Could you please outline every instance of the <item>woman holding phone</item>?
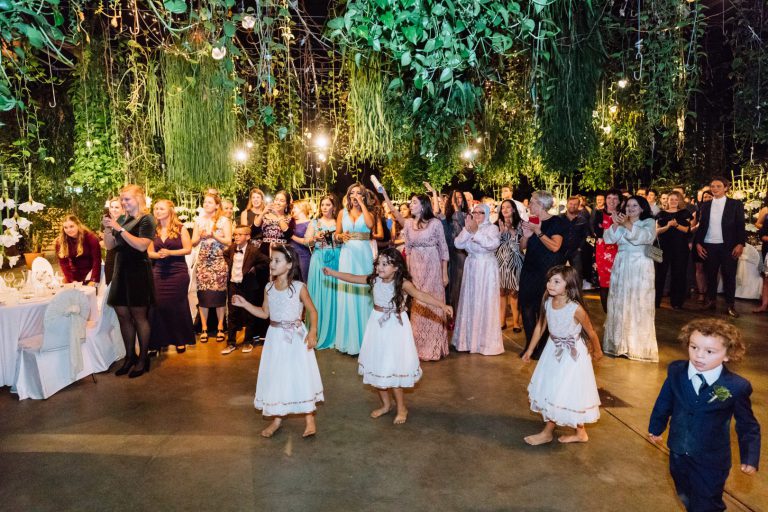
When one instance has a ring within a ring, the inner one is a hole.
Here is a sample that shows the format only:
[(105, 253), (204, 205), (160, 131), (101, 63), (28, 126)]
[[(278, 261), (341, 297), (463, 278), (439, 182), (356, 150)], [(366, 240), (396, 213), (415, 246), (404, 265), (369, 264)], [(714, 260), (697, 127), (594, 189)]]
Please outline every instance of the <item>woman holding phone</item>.
[(260, 248), (265, 255), (269, 256), (270, 252), (270, 248), (272, 244), (278, 244), (283, 245), (288, 243), (293, 234), (295, 223), (291, 215), (292, 207), (292, 197), (284, 190), (277, 191), (271, 203), (267, 204), (261, 223), (262, 241)]
[[(568, 230), (568, 221), (558, 216), (553, 216), (549, 212), (555, 202), (553, 196), (549, 191), (540, 190), (533, 193), (529, 205), (530, 215), (528, 220), (521, 222), (523, 236), (520, 242), (520, 249), (526, 251), (520, 277), (519, 305), (526, 337), (526, 345), (524, 352), (528, 347), (538, 320), (541, 304), (541, 298), (544, 294), (546, 286), (546, 275), (550, 268), (564, 263), (565, 258), (563, 240)], [(534, 350), (533, 358), (537, 360), (545, 345), (541, 344)]]

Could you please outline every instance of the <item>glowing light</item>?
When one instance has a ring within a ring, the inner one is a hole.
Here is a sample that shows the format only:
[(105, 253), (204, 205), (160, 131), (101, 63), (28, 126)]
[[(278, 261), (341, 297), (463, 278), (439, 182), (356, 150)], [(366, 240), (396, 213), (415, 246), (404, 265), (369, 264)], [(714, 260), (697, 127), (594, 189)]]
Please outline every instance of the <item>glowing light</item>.
[(618, 111), (618, 105), (611, 105), (609, 108), (609, 112), (612, 114), (616, 114)]
[(627, 87), (628, 85), (628, 80), (623, 78), (619, 80), (617, 84), (619, 88), (623, 89)]
[(461, 154), (462, 158), (466, 160), (470, 160), (473, 156), (473, 154), (471, 149), (467, 149)]
[(324, 149), (328, 147), (329, 145), (329, 140), (327, 136), (323, 134), (319, 134), (314, 137), (314, 142), (313, 142), (316, 147), (320, 149)]
[(317, 156), (318, 160), (321, 162), (326, 162), (327, 158), (327, 156), (323, 153), (319, 153)]
[(606, 135), (611, 133), (612, 130), (610, 125), (607, 125), (602, 127), (603, 130)]
[(251, 149), (252, 149), (254, 145), (253, 141), (249, 140), (248, 139), (245, 143), (246, 148)]
[(476, 142), (479, 144), (483, 142), (483, 138), (482, 136), (478, 136), (476, 139)]
[(90, 140), (86, 140), (85, 144), (88, 149), (91, 149), (93, 145), (93, 142)]
[(238, 162), (242, 162), (240, 163), (246, 162), (248, 158), (248, 154), (246, 150), (244, 149), (237, 149), (234, 153), (233, 158)]

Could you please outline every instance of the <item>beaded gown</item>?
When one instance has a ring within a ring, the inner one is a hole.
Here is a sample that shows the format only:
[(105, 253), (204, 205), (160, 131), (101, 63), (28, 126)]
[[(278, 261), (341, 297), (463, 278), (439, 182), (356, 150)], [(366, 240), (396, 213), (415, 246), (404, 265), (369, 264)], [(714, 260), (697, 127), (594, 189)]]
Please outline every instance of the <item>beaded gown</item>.
[[(402, 234), (406, 242), (407, 264), (414, 285), (420, 290), (442, 301), (445, 296), (445, 288), (443, 284), (441, 262), (449, 260), (449, 254), (441, 222), (437, 219), (431, 219), (423, 228), (418, 228), (415, 219), (406, 219)], [(425, 304), (414, 300), (411, 306), (411, 321), (413, 328), (413, 334), (420, 360), (438, 360), (449, 355), (449, 337), (445, 315), (441, 308)]]

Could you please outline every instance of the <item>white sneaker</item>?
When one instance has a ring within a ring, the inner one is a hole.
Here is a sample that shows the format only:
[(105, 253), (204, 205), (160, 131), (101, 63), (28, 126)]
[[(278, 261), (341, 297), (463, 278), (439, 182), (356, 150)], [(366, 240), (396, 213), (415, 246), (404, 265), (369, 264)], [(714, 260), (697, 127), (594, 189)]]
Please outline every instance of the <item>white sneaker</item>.
[(237, 350), (236, 346), (232, 345), (228, 345), (226, 348), (221, 351), (222, 356), (223, 355), (227, 355)]
[(243, 353), (249, 353), (253, 350), (254, 346), (252, 344), (248, 343), (247, 343), (243, 345), (242, 350)]

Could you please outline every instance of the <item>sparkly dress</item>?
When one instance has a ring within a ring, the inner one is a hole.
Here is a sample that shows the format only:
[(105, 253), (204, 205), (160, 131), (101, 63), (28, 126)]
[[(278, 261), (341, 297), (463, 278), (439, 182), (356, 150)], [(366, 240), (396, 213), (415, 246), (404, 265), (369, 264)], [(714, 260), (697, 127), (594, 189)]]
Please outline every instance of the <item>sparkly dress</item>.
[(261, 410), (264, 416), (284, 416), (290, 414), (307, 414), (316, 410), (316, 403), (324, 400), (322, 382), (314, 350), (308, 350), (305, 341), (307, 331), (302, 321), (303, 304), (300, 299), (300, 293), (304, 283), (294, 281), (292, 285), (281, 291), (271, 284), (267, 285), (265, 292), (268, 300), (271, 322), (281, 322), (281, 326), (270, 325), (266, 335), (265, 342), (260, 361), (254, 403), (255, 408)]
[(318, 342), (317, 349), (323, 349), (332, 348), (335, 341), (337, 316), (337, 280), (332, 277), (323, 274), (323, 267), (328, 267), (334, 270), (338, 270), (339, 264), (340, 248), (333, 239), (336, 229), (335, 220), (331, 226), (323, 226), (316, 218), (313, 222), (314, 231), (316, 235), (325, 234), (325, 239), (315, 240), (315, 245), (310, 262), (308, 282), (307, 286), (310, 296), (318, 311)]
[(498, 314), (499, 308), (499, 270), (495, 254), (500, 241), (498, 227), (485, 221), (474, 234), (464, 229), (455, 241), (456, 247), (467, 251), (468, 256), (465, 262), (461, 291), (454, 329), (452, 343), (457, 350), (486, 355), (497, 355), (504, 352), (504, 348)]
[[(430, 220), (423, 228), (417, 228), (416, 219), (406, 219), (402, 234), (406, 242), (407, 264), (414, 285), (420, 290), (431, 295), (442, 302), (445, 296), (445, 288), (443, 284), (441, 262), (449, 260), (449, 254), (441, 222), (436, 218)], [(438, 360), (449, 355), (449, 338), (445, 315), (442, 309), (414, 300), (411, 306), (411, 317), (414, 338), (420, 360)]]
[(588, 423), (593, 423), (598, 421), (600, 401), (590, 355), (582, 335), (582, 327), (573, 317), (579, 305), (577, 302), (569, 302), (559, 310), (552, 307), (552, 299), (548, 297), (545, 307), (549, 337), (531, 379), (528, 389), (531, 410), (541, 414), (544, 421), (554, 421), (557, 425), (574, 427)]
[[(368, 285), (360, 285), (338, 281), (337, 287), (338, 293), (335, 348), (341, 352), (354, 355), (359, 353), (367, 322), (373, 306)], [(346, 209), (342, 213), (342, 224), (344, 233), (363, 234), (359, 239), (351, 239), (343, 244), (340, 252), (339, 265), (339, 271), (359, 275), (370, 275), (373, 270), (373, 258), (369, 239), (362, 239), (366, 234), (370, 235), (370, 231), (365, 222), (364, 215), (360, 214), (354, 222)]]
[(358, 361), (358, 372), (363, 378), (364, 383), (380, 389), (413, 387), (422, 375), (412, 329), (407, 312), (403, 311), (398, 314), (394, 309), (392, 302), (395, 291), (395, 281), (387, 283), (376, 277), (373, 288), (373, 298), (375, 306), (383, 311), (373, 310), (369, 317)]

